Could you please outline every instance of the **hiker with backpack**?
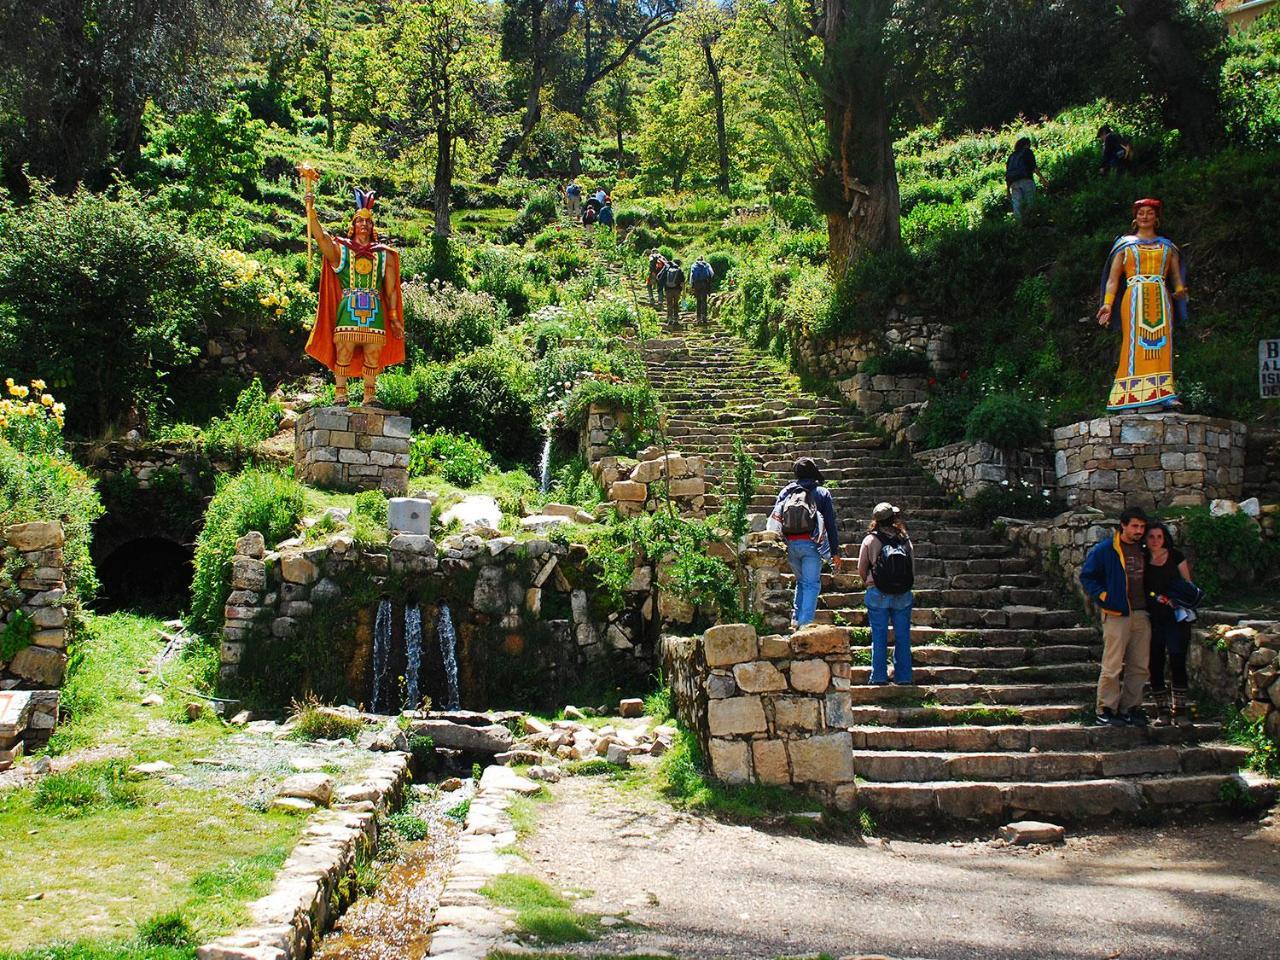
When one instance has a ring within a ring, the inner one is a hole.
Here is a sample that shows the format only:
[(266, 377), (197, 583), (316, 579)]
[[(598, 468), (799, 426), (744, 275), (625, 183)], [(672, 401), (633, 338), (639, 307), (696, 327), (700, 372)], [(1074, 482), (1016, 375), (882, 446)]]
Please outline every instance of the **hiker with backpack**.
[(861, 545), (858, 560), (858, 572), (864, 583), (868, 622), (871, 631), (872, 659), (869, 683), (873, 685), (888, 684), (888, 632), (891, 624), (894, 632), (894, 684), (911, 684), (913, 672), (910, 639), (914, 576), (913, 554), (910, 538), (899, 517), (900, 511), (887, 501), (875, 505), (868, 531)]
[(581, 216), (582, 204), (582, 187), (574, 181), (571, 181), (566, 188), (565, 192), (566, 196), (566, 206), (568, 215), (572, 218), (577, 219)]
[(614, 224), (614, 216), (611, 202), (606, 198), (604, 204), (600, 207), (597, 217), (599, 224), (606, 227), (612, 228)]
[(650, 305), (656, 309), (661, 305), (663, 295), (661, 284), (662, 275), (667, 265), (667, 261), (658, 250), (653, 249), (649, 251), (648, 270), (646, 281), (646, 288)]
[(1101, 142), (1102, 150), (1100, 172), (1103, 176), (1126, 170), (1133, 161), (1134, 153), (1132, 141), (1115, 131), (1108, 125), (1102, 125), (1095, 138)]
[(597, 222), (598, 216), (598, 209), (593, 205), (589, 201), (582, 216), (582, 224), (585, 226), (592, 226)]
[(1036, 191), (1036, 177), (1040, 180), (1041, 186), (1047, 189), (1047, 184), (1039, 170), (1029, 137), (1023, 136), (1016, 141), (1013, 151), (1006, 161), (1006, 190), (1011, 202), (1014, 215), (1018, 222), (1022, 224), (1027, 209), (1033, 201)]
[(707, 305), (715, 274), (714, 270), (703, 257), (699, 256), (691, 268), (689, 277), (696, 303), (696, 322), (703, 324), (707, 323)]
[(677, 325), (679, 321), (679, 311), (681, 298), (685, 280), (685, 276), (679, 260), (673, 258), (663, 270), (661, 283), (667, 305), (667, 320), (670, 325)]
[(829, 559), (837, 573), (841, 565), (839, 534), (833, 499), (829, 491), (823, 485), (823, 477), (815, 461), (809, 457), (800, 457), (794, 464), (794, 479), (779, 492), (766, 526), (767, 530), (781, 534), (787, 542), (788, 562), (796, 579), (791, 629), (807, 625), (814, 621), (821, 585), (821, 572), (824, 559)]

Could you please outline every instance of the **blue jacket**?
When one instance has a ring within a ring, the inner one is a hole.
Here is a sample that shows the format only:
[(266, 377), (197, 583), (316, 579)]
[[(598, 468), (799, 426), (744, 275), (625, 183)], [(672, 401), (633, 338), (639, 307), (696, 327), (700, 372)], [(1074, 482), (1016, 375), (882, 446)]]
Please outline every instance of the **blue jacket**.
[(1123, 553), (1120, 543), (1120, 535), (1116, 532), (1110, 540), (1101, 541), (1089, 550), (1082, 567), (1079, 579), (1089, 597), (1105, 611), (1127, 617), (1131, 613), (1128, 589), (1128, 582)]
[(812, 494), (815, 505), (819, 512), (822, 522), (814, 533), (814, 538), (818, 545), (820, 553), (825, 557), (839, 556), (840, 547), (838, 526), (833, 499), (829, 491), (814, 480), (793, 480), (782, 489), (776, 498), (767, 529), (773, 529), (777, 532), (781, 532), (781, 520), (779, 512), (783, 501), (797, 485)]

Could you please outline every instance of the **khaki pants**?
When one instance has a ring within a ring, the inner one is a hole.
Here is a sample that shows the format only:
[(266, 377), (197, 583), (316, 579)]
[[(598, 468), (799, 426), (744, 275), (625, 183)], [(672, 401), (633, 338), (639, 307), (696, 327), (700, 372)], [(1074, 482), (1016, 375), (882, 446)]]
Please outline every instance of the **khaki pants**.
[(1104, 648), (1097, 692), (1098, 710), (1109, 708), (1118, 713), (1124, 713), (1142, 704), (1143, 689), (1148, 679), (1151, 633), (1150, 619), (1147, 611), (1134, 611), (1128, 616), (1104, 615), (1102, 624)]
[(668, 324), (675, 325), (679, 323), (679, 311), (681, 296), (681, 288), (665, 288), (665, 295), (667, 310), (667, 314)]

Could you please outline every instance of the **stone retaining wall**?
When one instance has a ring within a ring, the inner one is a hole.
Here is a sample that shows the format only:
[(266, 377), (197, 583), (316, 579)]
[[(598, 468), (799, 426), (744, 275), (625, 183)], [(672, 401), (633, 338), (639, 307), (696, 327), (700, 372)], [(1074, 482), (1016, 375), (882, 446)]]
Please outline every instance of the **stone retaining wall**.
[(579, 450), (587, 464), (594, 472), (596, 465), (600, 460), (618, 454), (611, 442), (615, 430), (627, 430), (630, 425), (630, 416), (626, 412), (603, 406), (594, 404), (589, 407), (586, 423), (582, 427), (579, 434)]
[(963, 441), (934, 449), (916, 452), (914, 459), (948, 491), (970, 498), (987, 486), (1011, 484), (1020, 481), (1028, 483), (1038, 490), (1056, 487), (1052, 458), (1048, 450), (1043, 448), (1011, 451), (1003, 451), (986, 442)]
[(1214, 498), (1239, 499), (1244, 479), (1246, 427), (1236, 421), (1164, 412), (1160, 414), (1119, 414), (1057, 428), (1053, 433), (1058, 491), (1069, 503), (1117, 511), (1132, 505), (1154, 508), (1205, 503)]
[(1215, 702), (1237, 706), (1249, 722), (1261, 720), (1268, 735), (1280, 742), (1280, 621), (1246, 621), (1235, 626), (1223, 625), (1195, 631), (1188, 658), (1188, 672), (1194, 688)]
[(929, 377), (919, 376), (858, 373), (850, 377), (836, 381), (836, 385), (843, 399), (868, 415), (887, 413), (909, 405), (922, 405), (929, 400)]
[(850, 726), (851, 631), (844, 628), (812, 625), (787, 636), (758, 636), (751, 625), (725, 624), (709, 628), (702, 637), (670, 643), (667, 650), (678, 714), (694, 730), (715, 777), (729, 784), (756, 783), (797, 788), (818, 797), (824, 804), (846, 810), (857, 806)]
[(62, 525), (56, 521), (35, 521), (8, 526), (4, 532), (5, 549), (0, 562), (0, 574), (6, 582), (0, 594), (0, 611), (7, 631), (17, 631), (29, 634), (30, 643), (17, 651), (8, 663), (0, 661), (0, 690), (19, 688), (53, 688), (62, 685), (66, 668), (69, 616), (63, 552), (65, 537)]
[(402, 496), (407, 491), (411, 426), (410, 419), (395, 412), (376, 407), (312, 407), (302, 413), (296, 425), (295, 440), (295, 469), (297, 478), (303, 483), (327, 489), (354, 490), (378, 489), (390, 496)]
[(1250, 426), (1247, 434), (1244, 480), (1245, 489), (1265, 502), (1280, 502), (1280, 430), (1261, 426)]
[(795, 359), (802, 370), (835, 381), (847, 379), (857, 374), (866, 361), (894, 350), (902, 350), (923, 355), (936, 375), (946, 376), (955, 370), (952, 328), (945, 324), (906, 314), (894, 307), (887, 313), (883, 328), (874, 334), (850, 334), (819, 341), (803, 335), (792, 336)]
[(1030, 521), (1002, 518), (1007, 539), (1018, 547), (1021, 554), (1030, 558), (1063, 587), (1069, 590), (1085, 605), (1092, 604), (1077, 579), (1085, 557), (1093, 545), (1115, 533), (1117, 521), (1101, 511), (1090, 507), (1080, 507), (1048, 519)]
[(376, 850), (380, 818), (398, 807), (409, 778), (408, 756), (403, 753), (380, 754), (360, 784), (341, 789), (343, 795), (362, 799), (337, 804), (313, 815), (294, 849), (278, 873), (270, 891), (265, 897), (248, 905), (250, 926), (197, 948), (198, 960), (306, 960), (324, 933), (359, 892), (354, 880), (357, 860)]
[(593, 464), (593, 474), (606, 492), (608, 506), (614, 507), (622, 517), (636, 516), (646, 512), (652, 513), (664, 507), (668, 498), (676, 512), (685, 517), (705, 518), (706, 468), (704, 459), (699, 456), (686, 456), (675, 450), (666, 451), (660, 446), (651, 446), (640, 452), (638, 460), (609, 456)]

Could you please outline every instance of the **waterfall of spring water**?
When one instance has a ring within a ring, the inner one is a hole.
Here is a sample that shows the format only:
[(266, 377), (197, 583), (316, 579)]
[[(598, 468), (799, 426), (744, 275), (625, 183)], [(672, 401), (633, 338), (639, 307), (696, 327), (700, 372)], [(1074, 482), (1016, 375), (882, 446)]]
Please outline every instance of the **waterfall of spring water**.
[(540, 462), (540, 491), (544, 494), (548, 492), (551, 482), (552, 435), (549, 428), (545, 435)]
[(445, 709), (456, 710), (460, 708), (460, 700), (456, 651), (457, 638), (449, 609), (446, 604), (441, 604), (437, 628), (448, 685), (448, 700), (445, 705)]
[(391, 638), (391, 601), (384, 598), (380, 602), (377, 610), (374, 633), (373, 668), (373, 693), (372, 700), (373, 710), (377, 710), (382, 700), (384, 676), (388, 668)]
[(417, 709), (420, 703), (419, 674), (421, 657), (422, 635), (421, 611), (418, 605), (406, 605), (405, 611), (406, 663), (406, 701), (404, 705), (405, 709)]

